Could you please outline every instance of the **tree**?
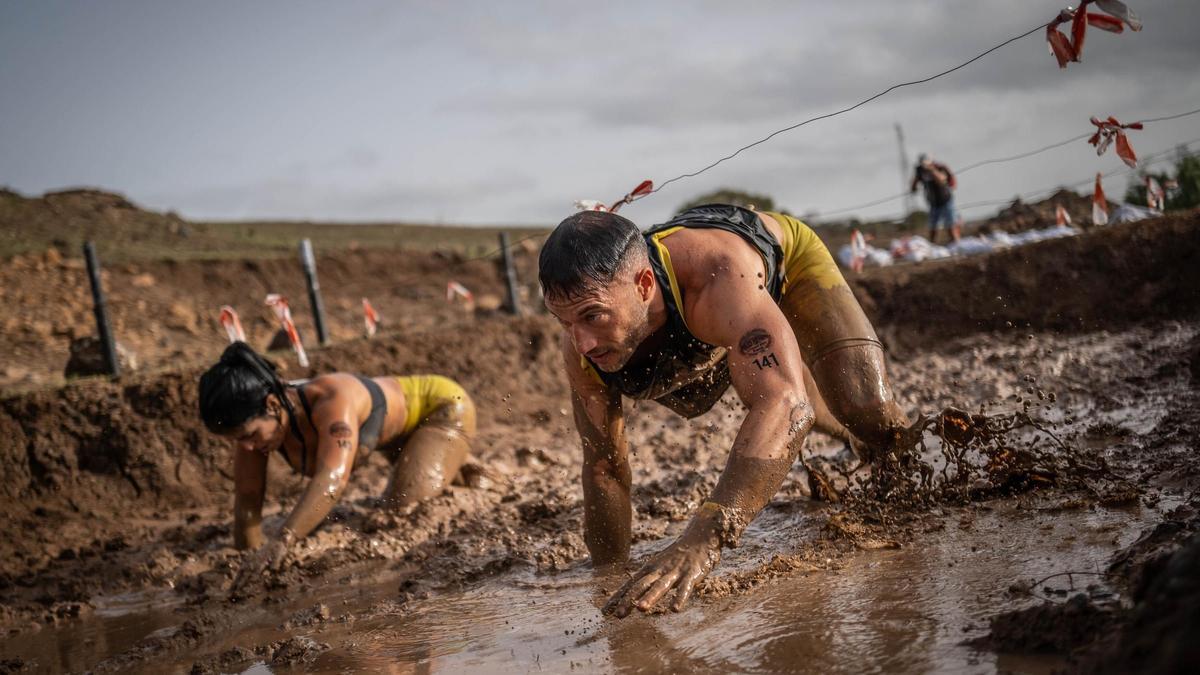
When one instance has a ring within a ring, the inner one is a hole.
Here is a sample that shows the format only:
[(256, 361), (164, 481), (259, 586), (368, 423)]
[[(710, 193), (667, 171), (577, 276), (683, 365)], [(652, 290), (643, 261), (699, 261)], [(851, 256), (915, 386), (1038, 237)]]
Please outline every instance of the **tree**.
[(681, 212), (696, 206), (715, 203), (729, 204), (748, 208), (753, 207), (760, 211), (776, 211), (774, 199), (767, 195), (757, 194), (730, 188), (723, 188), (701, 195), (687, 202), (677, 210)]
[(1200, 157), (1193, 155), (1185, 155), (1182, 148), (1174, 168), (1174, 176), (1166, 172), (1157, 173), (1139, 172), (1136, 179), (1129, 185), (1124, 198), (1126, 202), (1143, 205), (1147, 205), (1145, 181), (1147, 175), (1152, 176), (1166, 190), (1165, 211), (1186, 210), (1200, 206)]

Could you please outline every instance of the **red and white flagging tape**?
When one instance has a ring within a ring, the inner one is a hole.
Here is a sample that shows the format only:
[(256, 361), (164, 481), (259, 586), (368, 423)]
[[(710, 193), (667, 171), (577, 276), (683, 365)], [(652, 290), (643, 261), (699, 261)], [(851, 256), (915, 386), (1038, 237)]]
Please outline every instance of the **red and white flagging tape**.
[(1106, 225), (1108, 222), (1108, 212), (1107, 201), (1102, 186), (1102, 174), (1098, 172), (1096, 176), (1093, 198), (1092, 209), (1092, 216), (1094, 225)]
[(299, 365), (306, 368), (309, 366), (309, 362), (292, 318), (286, 297), (279, 294), (268, 294), (265, 300), (265, 304), (271, 307), (285, 332), (297, 356)]
[(640, 183), (632, 190), (610, 206), (607, 206), (603, 203), (597, 200), (575, 200), (575, 206), (577, 210), (583, 210), (606, 211), (615, 213), (623, 206), (639, 199), (651, 193), (654, 186), (652, 180), (645, 180)]
[(1111, 116), (1103, 120), (1091, 116), (1090, 122), (1098, 129), (1087, 141), (1096, 147), (1097, 155), (1102, 155), (1115, 139), (1116, 154), (1131, 168), (1135, 168), (1137, 164), (1137, 157), (1125, 133), (1125, 129), (1138, 130), (1145, 128), (1141, 122), (1123, 124)]
[(457, 298), (461, 298), (469, 307), (473, 307), (474, 303), (474, 297), (471, 291), (457, 281), (451, 280), (447, 282), (446, 293), (446, 299), (447, 303), (453, 303)]
[(246, 340), (244, 331), (241, 324), (237, 313), (231, 306), (225, 305), (220, 308), (220, 321), (226, 332), (231, 343), (240, 341), (245, 342)]
[(1146, 197), (1147, 205), (1151, 208), (1161, 211), (1165, 209), (1165, 190), (1154, 177), (1148, 175), (1145, 177)]
[[(1060, 68), (1066, 68), (1068, 63), (1081, 61), (1087, 28), (1090, 26), (1114, 33), (1122, 33), (1127, 24), (1132, 31), (1139, 31), (1143, 28), (1140, 19), (1121, 0), (1083, 0), (1077, 8), (1067, 8), (1060, 11), (1059, 15), (1047, 25), (1046, 36), (1050, 52), (1056, 59)], [(1059, 25), (1071, 23), (1071, 33), (1070, 38), (1058, 30)], [(1088, 4), (1093, 4), (1105, 14), (1101, 14), (1087, 11)]]
[(1055, 212), (1057, 226), (1068, 226), (1072, 223), (1070, 215), (1062, 205), (1056, 205)]
[(367, 298), (363, 297), (362, 303), (364, 314), (364, 321), (365, 333), (367, 337), (373, 337), (376, 333), (380, 317)]

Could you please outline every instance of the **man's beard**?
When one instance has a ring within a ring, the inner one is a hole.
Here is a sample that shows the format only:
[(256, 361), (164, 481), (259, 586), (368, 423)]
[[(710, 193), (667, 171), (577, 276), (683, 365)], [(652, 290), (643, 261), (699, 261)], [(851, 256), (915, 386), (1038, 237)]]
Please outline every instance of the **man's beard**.
[(648, 308), (646, 314), (629, 335), (624, 338), (614, 350), (622, 357), (620, 361), (610, 372), (616, 372), (622, 369), (626, 366), (642, 343), (650, 336), (651, 332), (648, 317)]

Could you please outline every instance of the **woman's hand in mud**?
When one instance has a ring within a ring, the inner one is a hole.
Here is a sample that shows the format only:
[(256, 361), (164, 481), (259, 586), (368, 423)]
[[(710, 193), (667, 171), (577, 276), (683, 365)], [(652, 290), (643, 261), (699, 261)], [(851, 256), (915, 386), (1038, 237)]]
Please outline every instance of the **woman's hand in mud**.
[(261, 583), (268, 572), (276, 572), (281, 569), (287, 557), (294, 539), (288, 531), (284, 530), (279, 537), (270, 539), (256, 550), (248, 552), (243, 556), (243, 564), (230, 589), (230, 595), (234, 597), (240, 597), (250, 588)]
[(718, 536), (707, 527), (694, 524), (679, 539), (666, 549), (652, 557), (636, 574), (613, 595), (602, 611), (624, 619), (636, 608), (648, 613), (671, 591), (676, 592), (670, 608), (674, 611), (680, 611), (689, 599), (697, 583), (704, 579), (720, 559), (720, 544)]

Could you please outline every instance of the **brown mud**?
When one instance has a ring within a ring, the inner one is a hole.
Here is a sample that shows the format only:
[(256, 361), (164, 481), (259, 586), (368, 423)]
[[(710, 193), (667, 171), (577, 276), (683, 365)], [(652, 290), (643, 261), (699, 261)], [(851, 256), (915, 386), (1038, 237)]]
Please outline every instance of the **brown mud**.
[[(580, 458), (555, 350), (556, 328), (546, 317), (461, 316), (440, 326), (314, 350), (312, 371), (439, 372), (463, 381), (481, 409), (476, 487), (459, 486), (403, 515), (383, 514), (376, 505), (386, 479), (386, 462), (375, 456), (360, 470), (330, 520), (307, 539), (283, 570), (236, 604), (226, 597), (242, 556), (231, 548), (228, 450), (204, 433), (194, 414), (197, 366), (29, 392), (0, 400), (0, 453), (9, 472), (0, 497), (7, 514), (0, 550), (0, 668), (38, 671), (236, 672), (257, 663), (272, 670), (430, 667), (485, 671), (515, 657), (525, 670), (626, 669), (648, 672), (787, 669), (933, 671), (1045, 670), (1083, 662), (1069, 641), (1054, 641), (1050, 660), (997, 652), (1031, 651), (1019, 641), (972, 647), (964, 641), (985, 637), (995, 615), (1069, 597), (1082, 583), (1092, 604), (1114, 597), (1135, 611), (1133, 587), (1153, 589), (1163, 569), (1113, 558), (1142, 534), (1177, 519), (1200, 482), (1193, 452), (1200, 421), (1196, 384), (1200, 298), (1195, 268), (1174, 255), (1197, 247), (1196, 216), (1141, 223), (1028, 247), (1023, 259), (985, 258), (859, 281), (858, 290), (893, 349), (893, 378), (900, 402), (912, 414), (961, 407), (973, 423), (934, 429), (957, 443), (977, 431), (972, 418), (1037, 422), (992, 431), (991, 454), (971, 438), (970, 471), (916, 500), (880, 494), (848, 472), (850, 453), (816, 434), (806, 443), (804, 459), (852, 498), (835, 504), (809, 501), (809, 477), (801, 462), (683, 613), (616, 622), (598, 617), (598, 607), (622, 579), (592, 579), (581, 535)], [(628, 424), (634, 464), (635, 559), (667, 544), (713, 488), (740, 419), (740, 407), (731, 396), (712, 412), (689, 423), (650, 404), (632, 407)], [(275, 466), (270, 481), (266, 525), (278, 527), (302, 484)], [(1071, 265), (1087, 284), (1002, 295), (988, 287), (1013, 288)], [(918, 458), (938, 475), (952, 476), (944, 444), (931, 434)], [(1172, 555), (1183, 539), (1160, 538), (1160, 555)], [(1065, 570), (1088, 574), (1055, 578), (1035, 588), (1032, 582)], [(1111, 626), (1138, 625), (1117, 616)]]

